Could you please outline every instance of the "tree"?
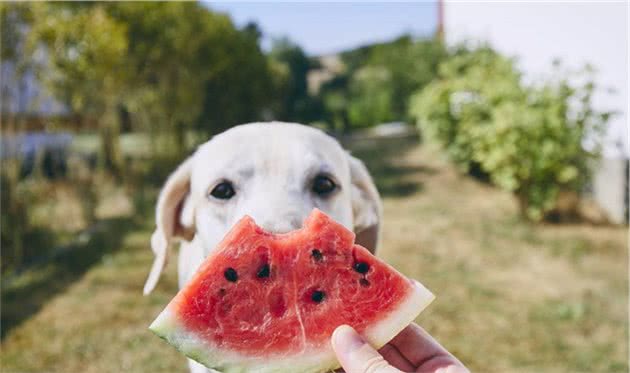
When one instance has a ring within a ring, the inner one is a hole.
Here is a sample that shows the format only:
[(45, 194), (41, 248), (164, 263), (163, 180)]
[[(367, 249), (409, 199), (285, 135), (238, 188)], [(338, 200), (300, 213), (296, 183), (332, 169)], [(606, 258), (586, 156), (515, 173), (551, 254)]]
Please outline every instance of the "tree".
[(314, 97), (314, 101), (318, 106), (318, 116), (317, 120), (321, 120), (327, 125), (329, 130), (339, 133), (345, 133), (349, 131), (348, 108), (349, 97), (348, 86), (349, 75), (345, 74), (340, 74), (335, 76), (330, 80), (325, 82), (320, 86), (318, 94)]
[(277, 116), (283, 120), (302, 122), (307, 122), (312, 120), (312, 101), (308, 91), (307, 75), (312, 65), (311, 61), (301, 48), (286, 38), (282, 38), (274, 41), (270, 54), (270, 58), (278, 63), (285, 65), (288, 74), (283, 91), (280, 108)]
[(397, 120), (403, 120), (407, 118), (408, 112), (408, 100), (412, 94), (433, 80), (437, 73), (439, 64), (446, 58), (447, 54), (445, 47), (438, 38), (431, 38), (415, 40), (410, 35), (404, 35), (389, 43), (378, 44), (373, 47), (369, 54), (366, 65), (380, 67), (388, 71), (391, 89), (391, 116)]
[[(228, 16), (212, 12), (202, 4), (190, 2), (161, 3), (48, 3), (28, 5), (34, 16), (29, 27), (30, 50), (34, 53), (41, 50), (46, 64), (39, 78), (54, 95), (87, 122), (94, 122), (100, 131), (103, 165), (118, 174), (123, 166), (118, 137), (121, 129), (120, 121), (124, 119), (128, 128), (145, 130), (151, 136), (154, 156), (166, 153), (179, 157), (188, 151), (188, 135), (196, 129), (210, 135), (243, 121), (259, 119), (264, 108), (269, 103), (272, 81), (270, 65), (258, 46), (260, 31), (253, 23), (240, 30), (235, 28)], [(166, 147), (157, 150), (158, 138), (171, 142)]]
[(13, 132), (18, 130), (24, 114), (20, 109), (24, 106), (20, 99), (27, 89), (24, 78), (30, 72), (35, 71), (36, 67), (31, 55), (25, 53), (25, 48), (27, 29), (32, 20), (32, 14), (29, 6), (24, 4), (4, 3), (0, 5), (1, 45), (0, 57), (2, 62), (1, 81), (1, 112), (4, 129)]
[(269, 66), (259, 47), (260, 31), (256, 25), (250, 23), (242, 30), (236, 29), (228, 16), (212, 12), (202, 4), (190, 2), (173, 3), (127, 3), (110, 5), (110, 13), (117, 19), (128, 25), (130, 45), (127, 59), (134, 78), (134, 98), (126, 104), (133, 116), (144, 119), (152, 133), (166, 132), (175, 141), (176, 153), (183, 154), (187, 149), (186, 134), (192, 130), (199, 130), (208, 136), (244, 121), (258, 119), (269, 100), (271, 77)]
[(52, 4), (44, 6), (33, 6), (34, 22), (30, 25), (29, 42), (31, 51), (41, 51), (46, 57), (46, 65), (39, 76), (41, 81), (74, 112), (81, 113), (82, 119), (97, 122), (101, 136), (101, 159), (104, 166), (119, 176), (122, 170), (122, 158), (119, 141), (118, 103), (125, 95), (125, 56), (127, 48), (126, 26), (108, 15), (104, 7), (100, 5), (91, 6), (60, 4)]
[(355, 73), (352, 77), (350, 85), (350, 101), (348, 107), (349, 121), (353, 127), (362, 127), (371, 126), (389, 121), (394, 119), (393, 103), (394, 97), (392, 79), (389, 70), (382, 67), (374, 66), (366, 66)]
[[(368, 45), (340, 54), (346, 68), (339, 76), (322, 86), (320, 96), (327, 111), (326, 117), (333, 117), (337, 124), (347, 130), (352, 127), (362, 127), (375, 125), (389, 120), (408, 120), (409, 96), (430, 82), (437, 73), (438, 64), (448, 55), (443, 45), (438, 39), (415, 39), (408, 35), (404, 35), (390, 42)], [(349, 121), (340, 125), (339, 120)], [(345, 109), (345, 114), (339, 111)]]
[[(271, 106), (274, 96), (274, 80), (271, 62), (262, 52), (259, 46), (259, 39), (261, 34), (257, 26), (248, 23), (243, 30), (232, 29), (228, 32), (224, 32), (221, 39), (224, 48), (222, 53), (217, 53), (217, 61), (222, 68), (215, 71), (205, 84), (203, 109), (196, 125), (207, 133), (221, 131), (241, 123), (261, 120), (263, 116), (263, 110)], [(215, 48), (219, 48), (219, 44), (215, 44)]]
[(227, 17), (212, 13), (197, 3), (170, 3), (132, 3), (110, 4), (108, 10), (113, 17), (127, 26), (129, 45), (126, 57), (133, 94), (125, 105), (133, 117), (144, 119), (144, 128), (154, 135), (165, 134), (172, 142), (168, 148), (181, 155), (187, 150), (186, 135), (198, 118), (203, 108), (204, 90), (205, 83), (217, 68), (213, 48), (221, 43), (220, 36), (233, 27)]

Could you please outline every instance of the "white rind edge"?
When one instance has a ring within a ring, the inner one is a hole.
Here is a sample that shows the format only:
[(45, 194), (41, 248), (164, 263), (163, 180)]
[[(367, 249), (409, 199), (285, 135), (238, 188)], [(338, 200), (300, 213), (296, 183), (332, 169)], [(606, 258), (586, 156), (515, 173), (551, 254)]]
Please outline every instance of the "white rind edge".
[[(154, 321), (148, 328), (174, 346), (190, 358), (212, 369), (227, 373), (242, 373), (246, 372), (263, 373), (314, 373), (327, 372), (339, 368), (339, 364), (330, 345), (316, 353), (312, 350), (306, 350), (302, 353), (292, 354), (290, 356), (260, 357), (244, 356), (232, 351), (220, 350), (201, 339), (187, 332), (172, 312), (168, 306)], [(415, 285), (407, 298), (397, 308), (395, 312), (364, 331), (364, 338), (374, 347), (378, 349), (387, 343), (415, 319), (436, 297), (418, 281), (413, 281)]]
[(435, 299), (435, 295), (432, 293), (418, 281), (412, 280), (415, 284), (412, 289), (411, 295), (398, 307), (397, 311), (388, 316), (387, 318), (375, 324), (372, 328), (368, 328), (364, 333), (364, 338), (374, 347), (378, 349), (388, 342), (406, 327)]

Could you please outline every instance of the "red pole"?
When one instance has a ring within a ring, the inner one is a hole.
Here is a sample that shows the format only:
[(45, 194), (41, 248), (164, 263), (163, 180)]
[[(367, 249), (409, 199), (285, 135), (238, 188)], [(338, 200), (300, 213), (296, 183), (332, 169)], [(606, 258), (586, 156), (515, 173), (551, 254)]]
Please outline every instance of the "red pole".
[(439, 40), (444, 41), (444, 12), (443, 5), (444, 7), (443, 1), (445, 0), (437, 0), (437, 30), (436, 35)]

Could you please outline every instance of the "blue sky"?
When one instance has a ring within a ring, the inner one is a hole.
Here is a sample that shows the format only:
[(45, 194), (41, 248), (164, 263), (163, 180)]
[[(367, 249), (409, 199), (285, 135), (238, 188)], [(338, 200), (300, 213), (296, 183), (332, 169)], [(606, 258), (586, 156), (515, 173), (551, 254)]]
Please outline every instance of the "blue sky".
[(264, 32), (263, 47), (267, 50), (273, 37), (286, 36), (303, 47), (308, 55), (318, 55), (336, 52), (346, 49), (378, 41), (386, 41), (407, 32), (417, 35), (428, 35), (435, 31), (437, 20), (437, 8), (434, 2), (408, 3), (328, 3), (323, 2), (289, 3), (206, 2), (211, 9), (228, 13), (239, 27), (250, 21), (255, 21)]

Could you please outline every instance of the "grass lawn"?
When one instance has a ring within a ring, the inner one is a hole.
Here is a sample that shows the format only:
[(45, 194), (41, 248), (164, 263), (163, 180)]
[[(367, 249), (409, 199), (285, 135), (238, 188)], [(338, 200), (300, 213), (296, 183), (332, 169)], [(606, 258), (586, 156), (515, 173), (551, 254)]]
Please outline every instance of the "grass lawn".
[[(416, 320), (475, 372), (627, 372), (628, 333), (627, 228), (583, 225), (530, 225), (517, 220), (516, 205), (510, 195), (459, 174), (435, 150), (406, 141), (387, 143), (363, 143), (355, 152), (366, 160), (384, 197), (384, 229), (380, 255), (404, 273), (421, 281), (436, 294), (437, 300)], [(2, 372), (186, 372), (185, 359), (145, 328), (176, 292), (175, 260), (171, 262), (156, 291), (147, 298), (140, 295), (152, 258), (149, 243), (151, 221), (132, 224), (114, 220), (106, 237), (69, 258), (64, 258), (26, 273), (8, 285), (3, 283), (3, 314)]]

